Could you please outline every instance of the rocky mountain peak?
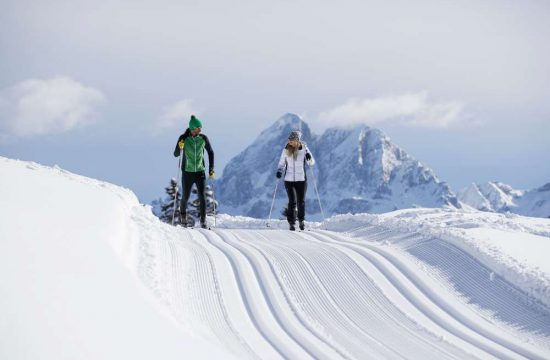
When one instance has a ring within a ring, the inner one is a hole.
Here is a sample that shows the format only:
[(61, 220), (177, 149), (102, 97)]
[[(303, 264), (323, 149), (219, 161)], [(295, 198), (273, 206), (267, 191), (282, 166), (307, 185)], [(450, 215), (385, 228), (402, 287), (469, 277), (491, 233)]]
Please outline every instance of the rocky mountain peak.
[[(239, 214), (257, 217), (267, 217), (276, 182), (274, 175), (280, 155), (290, 131), (299, 129), (316, 159), (316, 167), (307, 170), (309, 187), (307, 198), (308, 213), (318, 213), (319, 209), (313, 190), (312, 181), (316, 180), (325, 212), (331, 214), (353, 212), (382, 212), (415, 206), (434, 207), (444, 206), (461, 207), (454, 195), (445, 183), (440, 182), (433, 172), (411, 157), (404, 151), (391, 142), (390, 138), (379, 130), (363, 125), (329, 128), (320, 136), (313, 134), (307, 124), (295, 114), (286, 114), (262, 132), (254, 142), (240, 154), (230, 161), (223, 173), (219, 187), (222, 210), (232, 214)], [(276, 209), (281, 209), (286, 201), (286, 195), (281, 188), (276, 197), (277, 201)]]

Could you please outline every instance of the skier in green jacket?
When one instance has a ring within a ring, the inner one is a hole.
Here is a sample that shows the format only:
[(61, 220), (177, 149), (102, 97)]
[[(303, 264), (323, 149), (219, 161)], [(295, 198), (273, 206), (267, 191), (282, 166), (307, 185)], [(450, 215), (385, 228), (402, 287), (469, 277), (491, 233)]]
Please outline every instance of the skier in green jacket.
[(213, 179), (215, 175), (214, 170), (214, 153), (207, 136), (201, 133), (202, 123), (197, 117), (191, 115), (188, 128), (178, 139), (174, 152), (174, 157), (179, 157), (182, 150), (184, 153), (182, 164), (182, 175), (183, 195), (180, 208), (180, 222), (183, 226), (187, 226), (187, 203), (190, 196), (192, 185), (196, 183), (200, 205), (200, 224), (202, 228), (206, 228), (206, 211), (205, 188), (205, 182), (206, 178), (205, 173), (204, 150), (208, 152), (209, 174), (209, 178)]

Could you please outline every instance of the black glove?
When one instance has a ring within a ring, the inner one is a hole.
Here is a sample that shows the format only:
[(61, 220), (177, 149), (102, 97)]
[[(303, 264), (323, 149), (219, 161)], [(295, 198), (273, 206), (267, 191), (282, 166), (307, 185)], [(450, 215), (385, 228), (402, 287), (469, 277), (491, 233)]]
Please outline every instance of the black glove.
[(282, 171), (278, 170), (280, 171), (277, 171), (276, 177), (279, 178), (283, 177), (282, 176)]
[(311, 160), (311, 154), (310, 153), (306, 153), (305, 157), (307, 161)]

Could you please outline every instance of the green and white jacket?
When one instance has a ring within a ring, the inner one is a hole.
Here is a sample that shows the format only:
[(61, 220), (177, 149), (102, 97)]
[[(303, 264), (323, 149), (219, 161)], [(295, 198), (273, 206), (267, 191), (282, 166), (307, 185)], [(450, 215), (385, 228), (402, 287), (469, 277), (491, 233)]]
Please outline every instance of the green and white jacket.
[(214, 153), (208, 138), (206, 135), (200, 134), (194, 137), (190, 134), (190, 130), (188, 128), (186, 132), (179, 137), (174, 152), (174, 156), (179, 157), (181, 152), (178, 144), (182, 139), (184, 142), (184, 154), (182, 164), (182, 171), (191, 172), (204, 172), (205, 170), (204, 151), (206, 150), (208, 154), (209, 169), (209, 173), (214, 170)]

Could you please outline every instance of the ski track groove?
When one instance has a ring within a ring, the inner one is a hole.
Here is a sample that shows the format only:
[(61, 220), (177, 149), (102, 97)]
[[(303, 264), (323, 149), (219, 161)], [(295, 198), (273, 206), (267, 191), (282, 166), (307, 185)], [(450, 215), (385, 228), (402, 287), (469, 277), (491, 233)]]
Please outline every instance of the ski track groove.
[[(308, 272), (304, 274), (304, 278), (312, 277), (319, 288), (319, 296), (317, 298), (321, 299), (325, 298), (327, 303), (323, 305), (328, 314), (335, 314), (329, 318), (336, 323), (339, 329), (336, 333), (341, 337), (340, 342), (347, 343), (351, 342), (352, 350), (361, 352), (355, 355), (364, 355), (365, 346), (362, 342), (366, 340), (375, 345), (370, 348), (381, 347), (388, 353), (376, 355), (389, 358), (389, 353), (400, 358), (404, 358), (402, 355), (392, 349), (382, 342), (373, 337), (367, 332), (355, 321), (346, 313), (345, 308), (339, 305), (333, 294), (329, 291), (327, 287), (332, 285), (339, 282), (332, 276), (333, 272), (329, 272), (327, 286), (323, 282), (320, 278), (319, 271), (314, 269), (315, 262), (311, 262), (304, 257), (300, 252), (289, 246), (285, 246), (286, 250), (294, 253), (304, 264)], [(350, 331), (348, 324), (359, 331), (366, 339), (362, 339), (358, 338), (356, 333)], [(335, 328), (326, 323), (323, 327), (333, 329)], [(294, 237), (294, 243), (303, 239), (295, 238), (296, 234), (292, 234)], [(376, 313), (368, 310), (365, 314), (372, 315)], [(358, 344), (362, 345), (360, 349), (354, 349)], [(347, 295), (348, 292), (343, 291), (339, 294)], [(326, 261), (333, 262), (330, 258), (325, 258)], [(333, 264), (333, 268), (338, 268), (337, 264)], [(317, 257), (313, 253), (313, 260)], [(369, 320), (375, 320), (372, 316)], [(280, 251), (281, 255), (286, 252)], [(340, 318), (335, 315), (340, 315)]]
[(172, 272), (169, 278), (174, 280), (170, 282), (174, 284), (168, 291), (169, 294), (172, 294), (170, 304), (173, 309), (175, 313), (176, 319), (180, 319), (184, 316), (182, 315), (183, 309), (181, 308), (182, 300), (186, 298), (184, 297), (183, 284), (185, 284), (181, 278), (180, 280), (180, 274), (184, 274), (184, 268), (180, 260), (179, 251), (179, 247), (175, 245), (172, 241), (168, 241), (168, 246), (170, 251), (162, 257), (163, 258), (169, 255), (171, 259), (171, 268)]
[[(321, 248), (326, 261), (332, 262), (334, 268), (340, 269), (346, 279), (354, 281), (353, 285), (340, 292), (338, 279), (334, 279), (333, 284), (337, 285), (331, 290), (333, 296), (342, 298), (343, 304), (342, 308), (345, 313), (347, 309), (355, 309), (359, 303), (361, 309), (370, 307), (372, 311), (345, 315), (360, 328), (362, 333), (368, 334), (369, 329), (363, 326), (373, 320), (379, 324), (376, 331), (378, 337), (383, 331), (386, 339), (400, 338), (400, 345), (413, 339), (424, 346), (443, 353), (448, 357), (458, 359), (457, 354), (452, 354), (445, 348), (436, 346), (436, 336), (427, 332), (425, 334), (418, 331), (419, 326), (397, 308), (377, 285), (373, 278), (361, 268), (357, 262), (339, 249), (329, 244), (323, 244), (332, 250)], [(305, 246), (311, 246), (311, 239), (319, 243), (312, 235), (306, 233), (297, 238), (303, 242), (307, 238), (309, 243)], [(390, 349), (399, 345), (394, 343), (384, 345)], [(364, 319), (358, 323), (351, 319), (352, 317)], [(429, 354), (419, 354), (418, 358), (425, 358)], [(408, 347), (416, 346), (413, 341)], [(367, 314), (375, 316), (369, 318), (365, 317)], [(339, 262), (334, 261), (333, 258), (339, 260)], [(449, 343), (446, 347), (453, 346)], [(460, 357), (465, 357), (463, 352)], [(390, 324), (396, 327), (391, 328)], [(401, 357), (405, 356), (397, 353)], [(330, 271), (329, 275), (334, 274)]]
[[(295, 346), (299, 347), (307, 354), (313, 358), (313, 356), (288, 332), (283, 323), (274, 310), (264, 285), (259, 279), (258, 271), (250, 262), (246, 255), (233, 247), (238, 254), (244, 256), (254, 276), (255, 283), (260, 289), (261, 296), (254, 298), (254, 291), (249, 288), (254, 286), (245, 283), (246, 277), (242, 268), (246, 266), (243, 262), (238, 260), (236, 255), (231, 253), (233, 252), (226, 247), (231, 246), (219, 233), (212, 232), (218, 239), (214, 240), (214, 236), (207, 233), (211, 230), (204, 230), (200, 233), (204, 233), (206, 238), (210, 243), (224, 254), (230, 263), (239, 287), (239, 291), (249, 313), (249, 315), (258, 330), (264, 338), (282, 358), (291, 358), (288, 354), (295, 353)], [(255, 309), (254, 300), (262, 301), (269, 310), (269, 315), (273, 316), (274, 319), (282, 333), (293, 343), (292, 349), (280, 339), (280, 336), (273, 333), (268, 324), (263, 324), (262, 316), (259, 315), (260, 311)]]
[[(304, 278), (309, 278), (308, 273), (313, 276), (313, 278), (318, 286), (318, 288), (309, 288), (310, 291), (305, 291), (299, 292), (298, 295), (290, 296), (296, 298), (296, 303), (304, 304), (306, 301), (299, 293), (314, 293), (318, 296), (312, 297), (319, 299), (326, 297), (330, 300), (330, 296), (324, 291), (323, 286), (318, 278), (311, 268), (305, 274), (302, 269), (298, 270), (302, 273)], [(308, 325), (309, 329), (314, 328), (319, 325), (324, 326), (313, 319), (307, 314), (300, 314), (300, 309), (303, 305), (294, 304), (296, 305), (291, 305), (295, 310), (297, 316), (305, 319), (301, 322), (309, 322), (314, 324)], [(275, 276), (277, 276), (277, 272), (274, 268), (273, 260), (269, 261), (269, 256), (266, 255), (266, 250), (262, 251), (258, 245), (253, 245), (251, 241), (249, 245), (253, 246), (269, 263), (271, 269)], [(349, 358), (345, 350), (338, 348), (337, 344), (333, 344), (329, 339), (323, 339), (324, 342), (328, 344), (338, 352), (342, 357)], [(324, 303), (318, 305), (322, 306), (325, 314), (329, 314), (329, 316), (333, 317), (331, 307), (334, 308), (339, 312), (341, 311), (333, 303), (330, 308)], [(304, 284), (292, 279), (293, 278), (284, 277), (295, 287), (304, 286)], [(263, 234), (258, 232), (255, 232), (257, 236), (264, 238), (266, 242), (261, 244), (268, 247), (269, 241)], [(287, 269), (287, 273), (292, 273), (292, 272), (285, 263), (279, 263), (280, 268)], [(315, 332), (317, 337), (321, 338), (324, 336), (318, 332), (320, 331), (310, 330)], [(295, 254), (305, 263), (308, 262), (298, 253)], [(244, 233), (240, 236), (251, 237), (249, 234)], [(283, 286), (283, 280), (278, 278), (278, 282)], [(346, 327), (341, 331), (347, 331)], [(271, 251), (277, 253), (276, 249)], [(290, 288), (287, 292), (291, 292)]]
[[(405, 326), (405, 322), (414, 329), (419, 328), (393, 306), (388, 306), (388, 300), (368, 275), (362, 271), (355, 261), (331, 246), (327, 245), (312, 247), (311, 235), (298, 233), (293, 235), (295, 239), (291, 242), (295, 247), (298, 243), (301, 253), (304, 249), (311, 248), (316, 250), (312, 258), (311, 264), (318, 268), (314, 272), (327, 275), (327, 295), (333, 298), (336, 305), (351, 324), (358, 328), (361, 334), (371, 338), (373, 329), (364, 326), (375, 323), (377, 337), (382, 333), (386, 334), (385, 339), (392, 339), (399, 338), (400, 344), (386, 344), (377, 339), (374, 340), (401, 358), (407, 357), (394, 349), (404, 343), (410, 343), (408, 347), (418, 349), (417, 358), (424, 358), (433, 356), (433, 352), (440, 352), (451, 358), (457, 358), (456, 354), (452, 355), (445, 349), (441, 349), (434, 345), (434, 337), (428, 342), (410, 329)], [(331, 263), (330, 269), (338, 269), (339, 278), (335, 277), (336, 272), (327, 273), (318, 267)], [(347, 309), (357, 309), (370, 309), (359, 313), (348, 313)], [(343, 290), (341, 278), (345, 278), (351, 284)], [(422, 346), (426, 346), (431, 349), (428, 353), (424, 352)], [(414, 339), (418, 342), (410, 342), (410, 338)], [(357, 338), (358, 343), (365, 340)], [(355, 280), (352, 287), (350, 280)], [(371, 288), (364, 287), (367, 283)], [(398, 321), (395, 316), (401, 317)], [(362, 321), (351, 320), (355, 318)], [(321, 243), (315, 241), (316, 245)], [(441, 358), (441, 354), (436, 358)], [(391, 328), (392, 323), (395, 327)]]
[[(537, 345), (550, 349), (550, 330), (549, 311), (539, 304), (529, 303), (525, 296), (502, 278), (498, 276), (489, 281), (491, 270), (479, 263), (472, 257), (462, 252), (454, 246), (434, 239), (430, 247), (423, 244), (407, 250), (408, 252), (429, 264), (440, 264), (445, 260), (442, 251), (457, 255), (450, 258), (453, 262), (453, 268), (462, 268), (466, 270), (461, 274), (450, 274), (449, 277), (457, 277), (458, 281), (461, 281), (461, 285), (467, 284), (468, 290), (472, 289), (476, 290), (476, 298), (483, 302), (486, 307), (498, 313), (502, 313), (509, 319), (502, 319), (496, 314), (497, 320), (505, 323), (515, 329), (525, 329), (530, 327), (534, 330), (530, 332), (534, 338), (532, 339)], [(439, 270), (433, 277), (444, 284), (449, 282)], [(503, 301), (506, 293), (518, 300), (514, 303)], [(510, 331), (515, 336), (520, 336), (525, 339), (525, 334)], [(483, 274), (475, 274), (476, 271)], [(464, 301), (469, 299), (460, 299)], [(489, 317), (487, 320), (492, 321)]]
[[(248, 233), (242, 233), (239, 241), (242, 246), (248, 246), (253, 248), (265, 261), (281, 290), (289, 307), (291, 308), (294, 315), (298, 320), (303, 328), (305, 329), (321, 342), (325, 344), (341, 357), (347, 359), (349, 358), (345, 351), (336, 347), (327, 339), (315, 329), (317, 324), (310, 324), (311, 320), (300, 311), (300, 307), (303, 301), (300, 301), (297, 297), (301, 296), (298, 294), (294, 294), (283, 286), (284, 280), (279, 277), (272, 260), (269, 259), (269, 256), (256, 245), (254, 245), (255, 239)], [(296, 286), (299, 286), (299, 283), (292, 279), (286, 279), (291, 282)], [(250, 239), (249, 243), (243, 240), (243, 236)], [(286, 268), (286, 264), (281, 264), (281, 266)], [(262, 235), (257, 233), (258, 236), (266, 238)], [(316, 289), (312, 289), (312, 291), (317, 293)], [(317, 356), (317, 358), (324, 357), (326, 356)], [(291, 299), (295, 299), (294, 303)]]
[[(550, 347), (550, 308), (532, 299), (500, 276), (495, 276), (494, 280), (489, 281), (492, 271), (473, 257), (452, 244), (434, 237), (427, 238), (418, 233), (412, 233), (411, 236), (422, 239), (422, 241), (417, 240), (411, 244), (400, 245), (413, 259), (416, 264), (426, 265), (431, 269), (435, 269), (426, 274), (457, 295), (457, 299), (471, 308), (487, 321), (500, 324), (502, 329), (515, 337), (519, 337), (525, 342), (530, 342), (549, 351)], [(371, 240), (391, 231), (368, 225), (363, 227), (363, 231), (354, 232), (354, 237), (367, 237)], [(511, 298), (516, 301), (504, 301)], [(454, 269), (464, 269), (459, 272)]]
[[(545, 357), (532, 350), (521, 346), (521, 345), (508, 340), (499, 335), (491, 332), (483, 326), (475, 323), (457, 309), (450, 306), (446, 306), (446, 301), (434, 292), (403, 263), (388, 252), (374, 245), (347, 239), (338, 234), (326, 231), (318, 231), (316, 233), (338, 243), (371, 251), (381, 256), (401, 273), (435, 305), (441, 310), (461, 325), (470, 330), (476, 333), (482, 338), (489, 340), (491, 344), (485, 344), (469, 334), (465, 334), (461, 329), (457, 329), (455, 325), (448, 323), (447, 330), (468, 342), (472, 343), (499, 358), (515, 358), (519, 356), (531, 359), (544, 359)], [(443, 327), (445, 328), (445, 320), (439, 318), (438, 314), (434, 314)]]
[[(349, 355), (344, 351), (335, 347), (316, 330), (314, 325), (308, 324), (308, 320), (301, 314), (299, 308), (302, 301), (298, 300), (292, 301), (293, 298), (301, 294), (294, 294), (283, 287), (283, 280), (279, 277), (269, 256), (257, 246), (253, 244), (256, 241), (250, 233), (243, 233), (236, 236), (234, 231), (228, 231), (235, 240), (232, 245), (240, 248), (243, 253), (247, 253), (246, 247), (254, 248), (254, 253), (258, 254), (264, 259), (267, 266), (274, 279), (277, 283), (286, 303), (289, 307), (294, 318), (296, 318), (301, 328), (303, 328), (322, 344), (324, 344), (334, 352), (334, 356), (328, 358), (333, 358), (337, 355), (342, 358), (349, 359)], [(327, 358), (327, 353), (317, 353), (315, 358)], [(251, 261), (255, 258), (253, 253), (247, 255)], [(250, 241), (244, 241), (244, 238), (248, 238)], [(260, 265), (254, 265), (259, 269)], [(256, 235), (263, 237), (260, 233)], [(295, 286), (300, 286), (298, 282)], [(315, 349), (309, 351), (315, 352)], [(292, 279), (290, 281), (295, 282)], [(311, 290), (315, 292), (315, 289)]]
[[(339, 310), (327, 297), (327, 295), (318, 279), (312, 272), (308, 265), (298, 253), (291, 257), (283, 251), (271, 249), (272, 253), (279, 256), (279, 265), (281, 268), (281, 273), (287, 274), (285, 278), (290, 286), (289, 292), (293, 293), (296, 300), (300, 305), (299, 307), (313, 327), (321, 327), (325, 337), (330, 326), (326, 321), (319, 321), (329, 319), (333, 321), (333, 325), (339, 330), (335, 332), (339, 334), (350, 333), (338, 318)], [(334, 344), (335, 340), (331, 337), (326, 341), (331, 343), (332, 347), (337, 348), (342, 352), (341, 346)], [(297, 260), (286, 262), (280, 259), (284, 256)], [(321, 319), (316, 315), (319, 313), (325, 314), (325, 318)], [(312, 279), (312, 274), (314, 282), (309, 282), (308, 279)], [(302, 291), (297, 291), (300, 287)], [(306, 294), (310, 296), (309, 300)], [(288, 276), (290, 274), (295, 276)]]
[[(350, 244), (349, 246), (356, 246), (362, 248), (359, 252), (364, 256), (370, 256), (364, 252), (365, 249), (373, 251), (375, 254), (380, 255), (383, 259), (387, 261), (398, 271), (402, 274), (433, 303), (440, 310), (449, 315), (455, 320), (456, 320), (454, 315), (448, 313), (446, 306), (442, 306), (438, 303), (434, 302), (432, 297), (423, 288), (418, 286), (418, 283), (414, 280), (414, 276), (409, 276), (406, 271), (403, 271), (401, 267), (397, 265), (376, 249), (366, 245), (362, 246), (358, 243), (350, 243), (345, 240), (340, 240), (341, 236), (334, 234), (322, 233), (328, 238), (339, 243)], [(477, 342), (477, 345), (482, 349), (500, 358), (509, 358), (514, 354), (505, 354), (496, 352), (482, 343)], [(468, 342), (473, 337), (466, 335), (462, 335), (460, 329), (446, 329)], [(437, 319), (436, 322), (444, 329), (446, 321), (438, 318), (440, 317), (435, 313), (435, 318), (429, 314), (425, 312), (427, 316), (433, 319)], [(399, 285), (399, 280), (394, 277), (396, 279), (391, 281), (396, 285)], [(459, 321), (459, 323), (468, 329), (473, 330), (468, 326)], [(384, 231), (385, 234), (391, 233), (391, 231)], [(386, 273), (390, 273), (392, 271), (385, 271)], [(412, 301), (421, 304), (421, 302), (416, 301)], [(414, 293), (409, 296), (414, 297)], [(384, 265), (380, 264), (382, 268)], [(510, 350), (505, 347), (505, 349)]]
[[(291, 298), (295, 298), (297, 304), (300, 304), (297, 308), (302, 310), (303, 316), (310, 324), (311, 322), (313, 328), (317, 328), (321, 327), (323, 331), (327, 328), (326, 324), (321, 323), (311, 314), (321, 311), (334, 320), (335, 315), (331, 307), (325, 302), (319, 302), (323, 297), (325, 295), (320, 287), (311, 286), (314, 285), (304, 280), (309, 278), (307, 268), (305, 270), (302, 266), (292, 268), (292, 265), (279, 259), (279, 266), (281, 267), (282, 273), (295, 275), (294, 277), (284, 276), (291, 288), (288, 292), (292, 294)], [(336, 345), (329, 339), (324, 340), (329, 344), (347, 359), (350, 355), (345, 355), (344, 351)], [(303, 295), (308, 294), (315, 300), (315, 304), (307, 307), (304, 305), (308, 304), (308, 299)], [(308, 287), (303, 291), (292, 291), (291, 289), (305, 288), (303, 287)], [(326, 335), (318, 335), (321, 337), (326, 337)], [(303, 281), (297, 281), (300, 277)], [(279, 254), (275, 250), (274, 253)], [(316, 310), (311, 310), (312, 308)]]
[[(197, 275), (198, 286), (191, 286), (190, 289), (198, 289), (197, 299), (202, 299), (198, 302), (194, 301), (187, 302), (181, 306), (191, 305), (191, 311), (195, 312), (202, 320), (207, 322), (218, 340), (230, 349), (235, 353), (243, 355), (247, 355), (253, 358), (259, 358), (252, 349), (240, 335), (234, 327), (227, 312), (216, 274), (216, 269), (212, 258), (207, 249), (199, 243), (192, 233), (185, 232), (186, 239), (184, 241), (187, 249), (193, 252), (193, 256), (190, 257), (192, 264), (196, 269), (193, 273)], [(177, 281), (178, 284), (184, 284), (184, 281)], [(177, 276), (183, 272), (178, 272)], [(236, 349), (235, 344), (239, 346)]]
[[(458, 334), (454, 331), (447, 329), (445, 325), (445, 320), (439, 319), (439, 317), (436, 313), (435, 315), (428, 309), (423, 308), (422, 304), (422, 300), (417, 300), (414, 294), (409, 291), (404, 287), (400, 286), (400, 280), (392, 274), (391, 270), (387, 270), (387, 267), (378, 259), (360, 250), (355, 249), (352, 247), (346, 246), (350, 249), (357, 252), (368, 261), (373, 263), (378, 269), (403, 296), (427, 317), (437, 324), (441, 328), (458, 337), (471, 344), (468, 338), (464, 339), (463, 336), (460, 336), (460, 331)], [(482, 345), (477, 348), (487, 353), (487, 355), (492, 354), (495, 356), (494, 352)], [(328, 241), (318, 238), (321, 241), (326, 242)], [(328, 240), (332, 237), (327, 236)], [(318, 234), (313, 236), (318, 236)]]
[[(507, 359), (550, 359), (550, 309), (530, 300), (528, 296), (499, 276), (489, 282), (491, 271), (464, 250), (435, 237), (426, 237), (419, 233), (407, 233), (374, 225), (365, 225), (342, 233), (322, 230), (289, 232), (283, 230), (183, 229), (178, 240), (158, 241), (151, 238), (140, 240), (138, 271), (140, 277), (177, 320), (188, 326), (203, 326), (207, 333), (233, 353), (248, 358), (379, 359), (407, 359), (411, 358), (460, 359), (471, 357)], [(414, 266), (427, 266), (425, 277), (416, 274)], [(402, 252), (395, 253), (384, 244), (398, 245)], [(443, 288), (453, 296), (448, 298), (437, 292)], [(399, 303), (406, 305), (410, 312), (400, 310)], [(258, 353), (258, 345), (265, 350)]]

